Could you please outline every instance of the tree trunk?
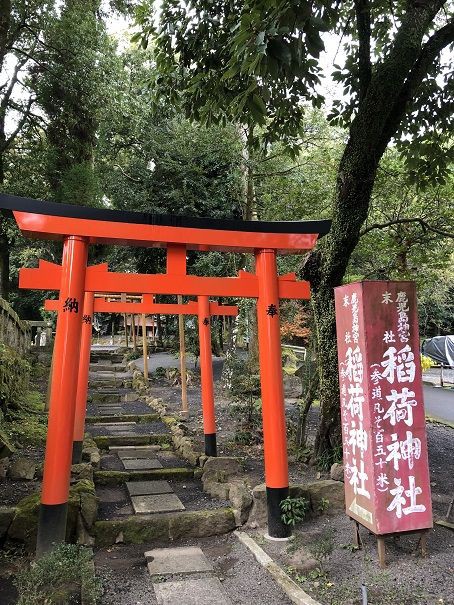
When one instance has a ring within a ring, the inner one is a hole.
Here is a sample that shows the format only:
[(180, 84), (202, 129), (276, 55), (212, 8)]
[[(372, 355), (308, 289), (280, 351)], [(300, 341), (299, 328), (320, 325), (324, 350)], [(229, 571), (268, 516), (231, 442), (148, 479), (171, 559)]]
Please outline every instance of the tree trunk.
[(223, 334), (224, 324), (223, 317), (218, 317), (217, 325), (218, 331), (219, 347), (220, 345), (221, 354), (224, 350), (224, 341)]
[[(372, 191), (379, 162), (409, 108), (414, 93), (430, 66), (430, 61), (418, 63), (422, 53), (422, 41), (442, 2), (411, 3), (386, 57), (374, 67), (363, 89), (356, 115), (351, 124), (349, 136), (338, 170), (331, 231), (320, 247), (309, 255), (303, 269), (303, 276), (311, 282), (318, 349), (318, 363), (320, 378), (320, 421), (315, 446), (315, 456), (327, 462), (329, 457), (333, 458), (341, 444), (340, 409), (337, 364), (336, 328), (334, 306), (334, 288), (341, 284), (351, 256), (359, 240), (361, 228), (368, 215)], [(430, 50), (434, 58), (440, 51), (445, 41)]]
[(157, 326), (158, 338), (157, 342), (159, 346), (162, 346), (163, 339), (162, 328), (162, 322), (160, 314), (159, 313), (156, 317)]
[(315, 454), (318, 459), (324, 461), (326, 466), (336, 458), (341, 445), (340, 404), (337, 363), (337, 350), (334, 296), (334, 288), (341, 285), (351, 255), (358, 242), (361, 226), (367, 217), (372, 189), (379, 158), (372, 162), (360, 153), (354, 153), (356, 145), (348, 144), (344, 154), (339, 170), (336, 206), (341, 209), (334, 216), (330, 235), (317, 252), (310, 256), (305, 267), (305, 275), (309, 274), (313, 295), (313, 307), (318, 349), (318, 366), (320, 382), (320, 420), (315, 445)]
[[(7, 218), (4, 212), (0, 211), (0, 286), (0, 296), (9, 301), (10, 283), (10, 244), (6, 230)], [(0, 118), (0, 186), (3, 186), (4, 180), (4, 149), (5, 145), (4, 122), (4, 113)]]
[(10, 246), (8, 238), (4, 230), (4, 219), (2, 216), (2, 224), (0, 227), (0, 296), (6, 300), (9, 300), (10, 282), (9, 283), (10, 265)]

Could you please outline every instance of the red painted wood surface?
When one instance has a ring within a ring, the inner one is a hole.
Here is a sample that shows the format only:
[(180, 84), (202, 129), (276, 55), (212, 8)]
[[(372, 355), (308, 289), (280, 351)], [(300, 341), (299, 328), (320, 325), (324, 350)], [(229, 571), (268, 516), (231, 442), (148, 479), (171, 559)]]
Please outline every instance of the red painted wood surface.
[[(88, 267), (86, 272), (85, 291), (91, 292), (141, 294), (171, 294), (193, 296), (205, 295), (210, 296), (258, 298), (259, 294), (259, 283), (256, 275), (241, 270), (237, 277), (202, 277), (190, 275), (114, 273), (107, 270), (107, 266), (103, 264)], [(19, 272), (19, 287), (27, 289), (54, 290), (59, 290), (61, 266), (41, 260), (37, 269), (29, 268), (22, 268)], [(296, 280), (294, 273), (282, 275), (278, 277), (279, 298), (300, 299), (310, 299), (310, 287), (308, 282)]]
[(420, 355), (415, 285), (411, 282), (366, 281), (335, 288), (335, 296), (341, 405), (346, 507), (347, 514), (378, 535), (423, 529), (432, 527), (432, 516)]
[[(132, 302), (110, 301), (103, 298), (94, 298), (94, 313), (120, 313), (173, 315), (175, 314), (194, 315), (198, 315), (198, 301), (190, 301), (182, 305), (170, 303), (138, 302)], [(209, 306), (210, 316), (236, 316), (239, 308), (235, 305), (221, 305), (214, 301), (210, 301)], [(59, 299), (50, 299), (45, 301), (44, 306), (45, 310), (50, 311), (58, 311), (62, 308)]]
[(237, 231), (129, 223), (57, 216), (18, 211), (14, 211), (14, 217), (20, 229), (25, 235), (39, 239), (63, 239), (68, 233), (87, 237), (91, 243), (133, 246), (160, 247), (169, 244), (181, 245), (187, 248), (205, 251), (211, 250), (232, 251), (252, 251), (262, 248), (272, 248), (281, 253), (297, 253), (312, 249), (318, 240), (318, 233), (266, 233), (247, 231)]

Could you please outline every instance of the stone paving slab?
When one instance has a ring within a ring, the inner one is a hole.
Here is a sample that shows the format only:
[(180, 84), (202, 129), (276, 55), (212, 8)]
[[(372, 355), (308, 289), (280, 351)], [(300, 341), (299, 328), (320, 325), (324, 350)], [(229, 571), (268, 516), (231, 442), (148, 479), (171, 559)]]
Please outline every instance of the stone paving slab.
[(156, 459), (148, 459), (136, 458), (134, 459), (126, 459), (122, 460), (123, 465), (126, 470), (144, 470), (159, 469), (163, 467), (160, 461)]
[(99, 410), (99, 415), (102, 416), (106, 416), (118, 414), (121, 414), (123, 410), (121, 409), (123, 408), (119, 407), (117, 408), (108, 408)]
[(218, 578), (205, 578), (207, 579), (187, 580), (172, 582), (157, 583), (153, 585), (158, 605), (189, 605), (231, 605), (231, 601), (222, 593), (222, 585)]
[(157, 495), (162, 494), (173, 493), (173, 489), (167, 481), (157, 480), (155, 481), (134, 481), (126, 482), (126, 486), (128, 490), (130, 496)]
[(138, 450), (134, 449), (129, 451), (121, 451), (115, 452), (121, 460), (136, 459), (157, 459), (156, 457), (157, 451), (155, 450), (145, 451), (147, 450)]
[(93, 423), (92, 426), (95, 427), (102, 427), (110, 429), (114, 429), (120, 427), (127, 427), (134, 426), (138, 423), (134, 422), (118, 422), (112, 423), (105, 422), (101, 423)]
[[(148, 551), (144, 553), (146, 559), (149, 572), (151, 576), (209, 572), (213, 572), (213, 567), (201, 549), (201, 548), (193, 546), (184, 546), (186, 547), (163, 548), (159, 548)], [(212, 603), (216, 603), (213, 599)]]
[(132, 496), (131, 500), (135, 513), (142, 514), (148, 514), (166, 512), (173, 512), (185, 510), (185, 507), (176, 494), (172, 493), (170, 494), (142, 495), (143, 496)]
[(136, 458), (144, 458), (149, 456), (145, 455), (149, 452), (153, 452), (153, 457), (157, 451), (161, 450), (161, 446), (157, 445), (126, 445), (122, 446), (109, 446), (109, 452), (116, 453), (120, 456), (120, 453), (137, 453)]
[(122, 396), (122, 400), (125, 402), (133, 402), (138, 401), (140, 400), (139, 395), (134, 392), (130, 392), (132, 393), (126, 393)]

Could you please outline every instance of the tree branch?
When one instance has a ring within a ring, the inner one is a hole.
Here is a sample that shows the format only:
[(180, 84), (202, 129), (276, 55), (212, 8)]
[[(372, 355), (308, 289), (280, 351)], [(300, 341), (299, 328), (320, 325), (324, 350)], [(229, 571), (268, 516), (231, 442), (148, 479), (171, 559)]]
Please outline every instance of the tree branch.
[(132, 182), (139, 183), (139, 184), (143, 182), (141, 179), (137, 179), (127, 174), (121, 166), (117, 164), (114, 164), (114, 167), (119, 169), (121, 173), (122, 173), (124, 177), (132, 181)]
[(445, 47), (454, 42), (454, 20), (452, 20), (431, 36), (424, 45), (399, 94), (394, 103), (384, 128), (383, 132), (381, 145), (387, 145), (389, 140), (393, 137), (403, 117), (408, 110), (408, 106), (412, 100), (418, 87), (419, 87), (434, 61)]
[(9, 85), (1, 101), (0, 106), (3, 111), (5, 111), (8, 104), (14, 88), (18, 80), (18, 76), (19, 72), (28, 60), (25, 58), (18, 61), (14, 69), (12, 77)]
[(429, 231), (436, 233), (444, 237), (453, 238), (454, 240), (454, 232), (450, 232), (442, 230), (432, 226), (424, 220), (420, 218), (403, 218), (389, 221), (385, 223), (376, 223), (364, 229), (360, 233), (360, 237), (361, 237), (373, 230), (378, 229), (384, 229), (391, 226), (398, 224), (404, 224), (417, 223), (420, 225), (424, 232)]
[(264, 178), (268, 177), (281, 176), (285, 175), (298, 168), (308, 164), (310, 162), (305, 162), (301, 163), (284, 170), (267, 173), (256, 173), (252, 175), (252, 178)]
[(371, 78), (371, 60), (370, 55), (371, 47), (370, 43), (371, 33), (370, 7), (369, 0), (355, 0), (355, 8), (357, 27), (359, 46), (359, 100), (361, 101), (366, 94)]
[(27, 104), (22, 117), (17, 124), (15, 129), (7, 139), (2, 147), (1, 151), (3, 152), (7, 150), (11, 146), (14, 141), (16, 137), (23, 127), (29, 116), (30, 111), (31, 107), (35, 101), (34, 97), (30, 97)]

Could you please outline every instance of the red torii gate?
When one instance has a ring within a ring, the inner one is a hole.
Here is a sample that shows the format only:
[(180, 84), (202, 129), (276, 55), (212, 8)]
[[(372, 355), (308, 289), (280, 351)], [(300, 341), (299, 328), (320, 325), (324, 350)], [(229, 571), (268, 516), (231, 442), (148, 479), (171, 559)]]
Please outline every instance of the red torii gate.
[[(328, 233), (330, 221), (265, 222), (224, 220), (158, 215), (65, 205), (0, 194), (0, 207), (11, 210), (23, 234), (34, 238), (63, 240), (62, 273), (57, 277), (63, 308), (58, 317), (55, 344), (56, 355), (51, 390), (46, 457), (43, 485), (54, 482), (56, 475), (45, 470), (55, 467), (55, 447), (50, 448), (49, 442), (59, 443), (60, 439), (72, 440), (77, 377), (77, 363), (80, 347), (81, 315), (72, 312), (72, 305), (81, 301), (85, 292), (170, 294), (257, 298), (257, 303), (265, 468), (268, 514), (268, 533), (271, 538), (286, 538), (291, 530), (282, 522), (280, 504), (288, 495), (288, 473), (279, 322), (279, 298), (307, 299), (311, 295), (307, 282), (297, 282), (294, 273), (279, 277), (277, 273), (276, 258), (277, 253), (301, 253), (313, 248), (319, 236)], [(104, 269), (87, 266), (88, 246), (95, 243), (167, 248), (167, 274), (160, 275), (113, 274)], [(55, 542), (64, 542), (72, 451), (64, 452), (66, 471), (50, 489), (52, 499), (42, 499), (38, 529), (37, 552), (49, 550)], [(186, 249), (248, 252), (256, 256), (256, 274), (242, 272), (234, 278), (188, 276), (186, 272)], [(52, 289), (54, 280), (43, 273), (44, 289)], [(60, 417), (67, 416), (66, 424)]]
[[(209, 301), (208, 296), (199, 296), (197, 301), (190, 301), (184, 304), (160, 303), (155, 303), (152, 295), (144, 295), (141, 302), (113, 302), (102, 298), (94, 297), (94, 293), (86, 292), (84, 297), (79, 365), (72, 456), (72, 463), (77, 465), (81, 460), (84, 434), (90, 357), (93, 313), (133, 313), (171, 315), (197, 315), (199, 336), (202, 402), (205, 454), (209, 456), (217, 456), (216, 431), (212, 362), (211, 337), (211, 316), (235, 316), (238, 312), (238, 307), (233, 305), (221, 305), (217, 302)], [(27, 272), (27, 280), (35, 281), (35, 288), (40, 289), (41, 269), (21, 269), (20, 282), (22, 287), (23, 274)], [(45, 310), (62, 312), (62, 300), (45, 300)]]

